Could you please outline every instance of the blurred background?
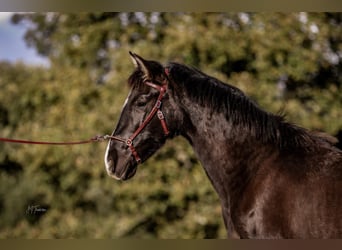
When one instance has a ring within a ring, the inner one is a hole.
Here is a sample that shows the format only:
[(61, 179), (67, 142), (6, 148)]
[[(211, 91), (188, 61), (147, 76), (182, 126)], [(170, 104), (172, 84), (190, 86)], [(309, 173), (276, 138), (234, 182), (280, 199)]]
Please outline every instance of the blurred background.
[[(206, 73), (238, 87), (269, 112), (285, 113), (289, 121), (313, 130), (324, 131), (342, 139), (342, 13), (337, 13), (100, 13), (0, 13), (0, 137), (56, 141), (87, 139), (98, 134), (110, 134), (114, 128), (128, 91), (126, 80), (134, 68), (128, 54), (129, 49), (148, 59), (153, 59), (163, 63), (174, 61), (198, 67)], [(106, 143), (65, 147), (21, 145), (0, 143), (0, 238), (222, 238), (226, 237), (218, 198), (191, 148), (184, 139), (178, 138), (171, 141), (154, 156), (140, 167), (135, 177), (127, 182), (116, 181), (107, 176), (103, 161)]]

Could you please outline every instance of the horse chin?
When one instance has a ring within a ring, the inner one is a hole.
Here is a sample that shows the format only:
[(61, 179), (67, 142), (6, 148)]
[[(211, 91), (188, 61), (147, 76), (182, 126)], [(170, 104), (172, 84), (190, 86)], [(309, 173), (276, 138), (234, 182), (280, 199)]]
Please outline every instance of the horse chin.
[(120, 179), (121, 180), (125, 181), (133, 177), (136, 173), (137, 169), (137, 165), (133, 165), (135, 166), (128, 166), (126, 170), (123, 174)]

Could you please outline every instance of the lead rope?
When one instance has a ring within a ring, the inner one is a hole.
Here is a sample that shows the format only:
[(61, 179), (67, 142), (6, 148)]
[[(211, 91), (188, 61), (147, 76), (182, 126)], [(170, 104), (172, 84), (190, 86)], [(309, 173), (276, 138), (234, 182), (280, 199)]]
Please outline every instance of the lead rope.
[(35, 141), (18, 139), (4, 138), (0, 138), (0, 141), (5, 142), (11, 143), (26, 144), (46, 145), (75, 145), (91, 143), (96, 142), (100, 142), (111, 139), (115, 139), (120, 141), (124, 141), (123, 139), (116, 137), (115, 137), (108, 135), (100, 135), (91, 138), (87, 140), (78, 141), (62, 142), (57, 142), (39, 141)]

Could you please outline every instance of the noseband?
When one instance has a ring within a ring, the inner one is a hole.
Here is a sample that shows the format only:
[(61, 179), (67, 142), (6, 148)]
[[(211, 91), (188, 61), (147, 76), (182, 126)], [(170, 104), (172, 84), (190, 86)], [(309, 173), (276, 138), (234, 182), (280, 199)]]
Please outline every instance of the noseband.
[(149, 86), (159, 91), (159, 95), (157, 100), (154, 106), (144, 121), (128, 139), (120, 138), (122, 137), (112, 136), (106, 136), (106, 138), (112, 139), (126, 144), (129, 148), (137, 163), (141, 163), (141, 159), (138, 154), (134, 146), (133, 142), (134, 140), (150, 122), (155, 115), (157, 114), (157, 116), (161, 123), (162, 129), (163, 127), (164, 135), (166, 136), (170, 133), (165, 120), (165, 117), (161, 109), (162, 103), (162, 99), (164, 98), (167, 88), (167, 83), (163, 83), (161, 86), (148, 81), (143, 82)]

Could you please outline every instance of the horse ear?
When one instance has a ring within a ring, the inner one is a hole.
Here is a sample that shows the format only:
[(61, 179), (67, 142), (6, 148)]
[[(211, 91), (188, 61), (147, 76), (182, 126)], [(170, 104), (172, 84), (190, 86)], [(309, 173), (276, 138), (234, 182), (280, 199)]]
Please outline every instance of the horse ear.
[(146, 60), (145, 60), (141, 57), (134, 53), (130, 51), (129, 53), (132, 60), (135, 66), (140, 69), (144, 73), (144, 77), (146, 78), (150, 78), (150, 73), (148, 68), (146, 64), (147, 64)]

